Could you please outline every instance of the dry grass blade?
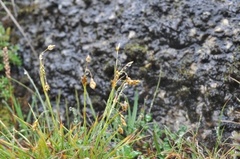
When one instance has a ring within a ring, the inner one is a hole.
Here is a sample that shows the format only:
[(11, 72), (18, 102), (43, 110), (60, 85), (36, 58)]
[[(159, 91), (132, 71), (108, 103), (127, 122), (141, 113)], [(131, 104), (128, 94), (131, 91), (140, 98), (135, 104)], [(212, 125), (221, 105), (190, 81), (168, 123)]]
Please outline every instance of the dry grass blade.
[(239, 84), (240, 84), (240, 81), (239, 81), (234, 78), (230, 76), (228, 77), (231, 79)]

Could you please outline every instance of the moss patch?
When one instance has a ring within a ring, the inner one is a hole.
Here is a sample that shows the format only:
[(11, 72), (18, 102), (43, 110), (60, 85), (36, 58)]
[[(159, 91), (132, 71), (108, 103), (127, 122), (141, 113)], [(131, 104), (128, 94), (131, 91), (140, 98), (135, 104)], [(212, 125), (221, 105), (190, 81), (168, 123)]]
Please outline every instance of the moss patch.
[(130, 59), (134, 61), (137, 60), (136, 62), (142, 61), (144, 56), (145, 56), (148, 50), (148, 47), (146, 45), (142, 45), (138, 43), (131, 43), (126, 45), (124, 50), (126, 54)]

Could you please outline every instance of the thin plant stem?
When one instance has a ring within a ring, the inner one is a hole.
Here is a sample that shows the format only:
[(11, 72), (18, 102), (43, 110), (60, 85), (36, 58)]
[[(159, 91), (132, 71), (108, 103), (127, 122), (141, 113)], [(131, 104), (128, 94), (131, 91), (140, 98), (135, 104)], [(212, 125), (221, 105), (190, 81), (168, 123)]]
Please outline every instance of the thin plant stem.
[(47, 107), (50, 112), (50, 114), (52, 119), (53, 125), (54, 123), (55, 128), (57, 128), (57, 125), (54, 115), (52, 108), (51, 102), (50, 101), (49, 96), (47, 91), (50, 89), (48, 84), (47, 83), (45, 72), (44, 64), (43, 60), (43, 56), (46, 51), (51, 50), (49, 49), (50, 45), (48, 48), (39, 55), (40, 64), (40, 68), (39, 72), (40, 76), (40, 81), (43, 88), (43, 91), (46, 99), (46, 103)]
[(65, 98), (65, 104), (66, 116), (66, 120), (67, 124), (69, 127), (70, 129), (70, 124), (69, 115), (68, 102), (67, 98), (66, 100)]
[[(46, 119), (50, 118), (49, 117), (47, 112), (48, 112), (44, 102), (35, 84), (27, 71), (24, 69), (24, 74), (27, 75), (27, 76), (30, 81), (30, 82), (33, 86), (35, 91), (36, 91), (38, 98), (40, 101), (43, 107), (43, 111), (44, 109)], [(50, 127), (50, 122), (48, 119), (47, 122), (48, 127)]]
[(155, 91), (154, 94), (153, 98), (151, 102), (149, 112), (150, 112), (153, 106), (155, 99), (157, 95), (160, 84), (161, 80), (162, 72), (162, 67), (161, 67), (159, 75), (158, 80), (157, 86)]
[(77, 104), (77, 112), (80, 112), (80, 103), (78, 95), (78, 92), (76, 88), (75, 91), (75, 97)]
[[(86, 85), (83, 86), (84, 90), (84, 94), (83, 92), (84, 100), (83, 114), (83, 126), (85, 130), (86, 128), (87, 120), (86, 122), (87, 118), (86, 120), (86, 112), (87, 98), (87, 90)], [(86, 133), (86, 130), (83, 131)]]
[(95, 120), (96, 120), (96, 117), (97, 119), (96, 113), (94, 109), (90, 99), (89, 96), (88, 92), (86, 92), (87, 94), (87, 100), (90, 106), (91, 112)]

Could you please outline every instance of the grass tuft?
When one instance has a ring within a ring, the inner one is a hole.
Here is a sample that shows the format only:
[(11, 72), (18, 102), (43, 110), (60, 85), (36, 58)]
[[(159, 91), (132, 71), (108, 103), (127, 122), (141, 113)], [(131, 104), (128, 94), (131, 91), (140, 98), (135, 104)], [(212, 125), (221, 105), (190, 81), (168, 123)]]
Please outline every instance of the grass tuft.
[[(133, 107), (132, 108), (123, 92), (129, 86), (135, 86), (142, 81), (136, 80), (128, 76), (127, 70), (134, 62), (130, 62), (121, 68), (119, 66), (117, 57), (114, 70), (114, 76), (111, 82), (111, 91), (107, 100), (105, 109), (102, 115), (97, 115), (92, 106), (90, 97), (86, 88), (96, 89), (97, 85), (91, 72), (88, 66), (91, 61), (91, 57), (87, 56), (85, 60), (86, 64), (85, 71), (80, 80), (83, 87), (83, 101), (79, 101), (78, 92), (75, 90), (77, 107), (69, 107), (66, 100), (66, 113), (73, 112), (74, 118), (72, 123), (67, 115), (66, 124), (61, 120), (59, 104), (61, 96), (59, 95), (56, 100), (57, 106), (56, 111), (54, 110), (48, 94), (50, 87), (47, 81), (47, 77), (44, 64), (44, 54), (54, 49), (54, 45), (50, 45), (39, 56), (40, 67), (39, 68), (39, 74), (44, 96), (43, 98), (33, 81), (25, 69), (25, 73), (33, 87), (34, 91), (28, 88), (32, 92), (34, 101), (29, 106), (30, 111), (27, 116), (23, 113), (20, 105), (12, 93), (12, 106), (6, 102), (5, 104), (11, 112), (13, 118), (16, 123), (15, 127), (10, 127), (0, 120), (0, 158), (58, 158), (65, 159), (69, 158), (92, 159), (98, 158), (105, 159), (118, 158), (129, 159), (134, 158), (153, 159), (157, 158), (162, 159), (174, 159), (196, 158), (200, 159), (213, 158), (235, 158), (239, 157), (238, 151), (239, 133), (234, 132), (231, 137), (235, 143), (226, 151), (221, 148), (225, 143), (222, 139), (223, 130), (217, 127), (217, 140), (214, 150), (209, 150), (197, 140), (197, 131), (188, 130), (184, 125), (176, 132), (172, 132), (168, 127), (161, 127), (152, 119), (150, 111), (153, 105), (159, 89), (161, 75), (160, 73), (154, 96), (147, 113), (144, 106), (139, 110), (138, 97), (138, 92), (135, 92)], [(88, 105), (91, 110), (91, 115), (94, 117), (91, 121), (87, 109)], [(39, 112), (39, 107), (37, 100), (40, 101), (43, 111)], [(116, 46), (116, 53), (118, 57), (120, 45)], [(80, 105), (83, 102), (82, 110)]]
[[(91, 108), (94, 115), (94, 121), (89, 123), (86, 110), (87, 108), (87, 101), (90, 100), (88, 95), (87, 88), (88, 86), (95, 90), (96, 84), (88, 66), (91, 61), (91, 57), (89, 55), (86, 59), (86, 67), (85, 72), (81, 80), (83, 87), (84, 100), (83, 111), (83, 119), (81, 119), (77, 112), (75, 115), (76, 121), (69, 126), (64, 125), (59, 116), (59, 112), (54, 112), (48, 93), (50, 87), (48, 83), (44, 65), (44, 55), (47, 51), (51, 51), (55, 45), (51, 45), (39, 55), (39, 59), (40, 63), (39, 72), (40, 79), (45, 98), (44, 100), (26, 70), (25, 73), (34, 87), (36, 92), (35, 94), (41, 102), (44, 111), (40, 113), (36, 113), (36, 106), (30, 105), (30, 111), (33, 121), (34, 122), (26, 122), (19, 105), (14, 103), (17, 113), (13, 115), (19, 126), (18, 129), (9, 130), (9, 129), (4, 123), (0, 121), (0, 125), (4, 128), (5, 132), (1, 131), (2, 135), (0, 139), (0, 151), (3, 158), (83, 158), (119, 158), (130, 157), (125, 153), (128, 151), (135, 152), (131, 144), (135, 142), (139, 139), (139, 132), (134, 131), (126, 136), (123, 136), (124, 131), (123, 127), (127, 126), (126, 122), (121, 110), (122, 108), (119, 101), (123, 94), (123, 92), (127, 85), (134, 86), (140, 82), (137, 80), (133, 80), (127, 76), (126, 69), (133, 63), (129, 63), (120, 70), (116, 67), (111, 91), (104, 112), (102, 116), (96, 116), (92, 106)], [(80, 104), (77, 109), (72, 107), (70, 111), (75, 111), (79, 110)], [(121, 76), (125, 74), (125, 78)], [(81, 103), (77, 99), (78, 104)]]

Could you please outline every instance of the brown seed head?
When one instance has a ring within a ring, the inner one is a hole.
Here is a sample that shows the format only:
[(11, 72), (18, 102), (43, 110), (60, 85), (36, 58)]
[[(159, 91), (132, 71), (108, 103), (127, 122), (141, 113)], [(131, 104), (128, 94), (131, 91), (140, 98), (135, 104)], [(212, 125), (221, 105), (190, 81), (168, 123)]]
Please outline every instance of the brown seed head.
[(116, 47), (116, 51), (118, 52), (120, 48), (120, 42)]
[(119, 119), (121, 120), (121, 124), (124, 126), (128, 126), (127, 125), (124, 118)]
[(47, 82), (44, 86), (44, 88), (46, 92), (50, 90), (50, 87), (48, 83)]
[(126, 112), (128, 108), (128, 104), (125, 100), (124, 103), (120, 103), (121, 107), (122, 107), (122, 111)]
[(35, 131), (38, 125), (38, 120), (34, 121), (34, 123), (32, 125), (32, 130)]
[(55, 45), (49, 45), (47, 49), (51, 51), (52, 50), (54, 49)]
[(81, 79), (82, 85), (85, 87), (87, 84), (88, 83), (86, 75), (84, 75)]
[(123, 128), (119, 125), (118, 132), (121, 134), (125, 133), (124, 132)]
[(133, 80), (129, 77), (127, 75), (126, 80), (127, 84), (131, 85), (129, 86), (135, 86), (137, 85), (142, 81), (138, 80)]
[(121, 74), (120, 72), (116, 70), (114, 77), (114, 78), (115, 79), (111, 80), (111, 84), (112, 88), (115, 88), (117, 84), (119, 78)]
[(90, 87), (90, 88), (95, 89), (96, 87), (96, 83), (93, 79), (92, 77), (90, 80), (90, 85), (89, 83)]
[(11, 77), (10, 71), (10, 67), (9, 60), (8, 51), (7, 47), (4, 47), (3, 50), (3, 60), (5, 71), (6, 77), (9, 78)]
[(92, 59), (91, 59), (90, 55), (88, 55), (85, 60), (86, 60), (87, 63), (90, 63)]
[(116, 87), (116, 81), (115, 80), (111, 80), (111, 87), (114, 88)]

